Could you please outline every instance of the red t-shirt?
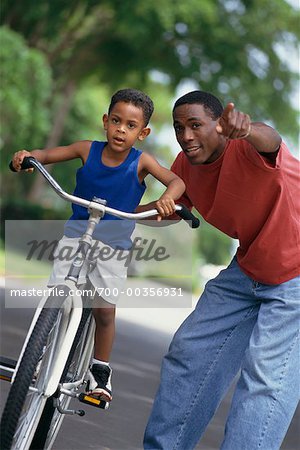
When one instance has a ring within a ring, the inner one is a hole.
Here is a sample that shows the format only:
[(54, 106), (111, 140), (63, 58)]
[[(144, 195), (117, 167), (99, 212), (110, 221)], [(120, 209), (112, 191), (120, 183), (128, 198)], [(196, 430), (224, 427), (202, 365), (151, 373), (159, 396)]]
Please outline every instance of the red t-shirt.
[(300, 273), (300, 235), (299, 231), (300, 205), (299, 179), (300, 169), (299, 161), (293, 157), (284, 143), (282, 143), (276, 159), (275, 168), (245, 140), (229, 140), (222, 155), (213, 163), (201, 165), (191, 165), (183, 152), (179, 153), (172, 166), (171, 170), (183, 179), (186, 185), (186, 191), (182, 198), (177, 201), (183, 203), (190, 208), (195, 207), (206, 221), (231, 237), (239, 239), (239, 247), (237, 253), (238, 262), (241, 268), (248, 276), (257, 281), (267, 284), (279, 284), (295, 277)]

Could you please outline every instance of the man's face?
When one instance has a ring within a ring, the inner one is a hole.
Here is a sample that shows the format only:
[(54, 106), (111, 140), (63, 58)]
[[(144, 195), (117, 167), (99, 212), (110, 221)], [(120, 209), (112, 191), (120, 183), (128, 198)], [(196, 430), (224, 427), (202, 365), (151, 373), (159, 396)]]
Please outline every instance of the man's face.
[(177, 107), (173, 113), (173, 124), (177, 140), (189, 161), (192, 165), (196, 165), (210, 163), (214, 161), (223, 153), (226, 143), (226, 138), (216, 132), (217, 121), (212, 119), (212, 118), (205, 110), (201, 104), (185, 104)]

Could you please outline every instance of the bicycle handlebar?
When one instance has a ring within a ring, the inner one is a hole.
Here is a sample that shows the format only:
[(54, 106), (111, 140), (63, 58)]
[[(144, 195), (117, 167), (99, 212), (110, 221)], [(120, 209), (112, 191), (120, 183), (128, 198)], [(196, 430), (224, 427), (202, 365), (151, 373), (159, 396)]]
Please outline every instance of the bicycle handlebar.
[[(58, 195), (67, 201), (74, 203), (87, 208), (92, 208), (101, 212), (110, 214), (117, 217), (127, 219), (136, 220), (143, 219), (158, 215), (160, 213), (155, 209), (150, 210), (139, 213), (129, 213), (111, 208), (102, 204), (77, 197), (64, 191), (49, 173), (42, 164), (33, 157), (25, 157), (21, 165), (21, 169), (24, 170), (34, 167), (43, 175), (46, 180), (52, 187)], [(199, 219), (193, 215), (189, 209), (184, 204), (176, 204), (176, 214), (186, 221), (187, 221), (191, 228), (198, 228), (200, 224)], [(10, 171), (16, 172), (11, 161), (9, 165)]]

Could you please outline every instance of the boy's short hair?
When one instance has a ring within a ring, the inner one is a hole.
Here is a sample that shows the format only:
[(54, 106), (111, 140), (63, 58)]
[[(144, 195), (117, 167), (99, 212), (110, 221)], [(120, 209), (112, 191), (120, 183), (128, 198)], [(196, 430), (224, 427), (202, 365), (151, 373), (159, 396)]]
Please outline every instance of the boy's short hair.
[(212, 118), (214, 120), (218, 119), (222, 114), (224, 108), (222, 104), (219, 99), (210, 93), (198, 90), (196, 90), (188, 93), (179, 98), (175, 103), (173, 108), (173, 112), (179, 106), (186, 104), (201, 104), (205, 110)]
[(145, 127), (149, 122), (151, 117), (154, 109), (153, 103), (150, 97), (141, 91), (134, 89), (127, 88), (118, 91), (112, 96), (110, 105), (108, 111), (109, 114), (117, 102), (122, 102), (131, 103), (142, 110), (144, 115)]

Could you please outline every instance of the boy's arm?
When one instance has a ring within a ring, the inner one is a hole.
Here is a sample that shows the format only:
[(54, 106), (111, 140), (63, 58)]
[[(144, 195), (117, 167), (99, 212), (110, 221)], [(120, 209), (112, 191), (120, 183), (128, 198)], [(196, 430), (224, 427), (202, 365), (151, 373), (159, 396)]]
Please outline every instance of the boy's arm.
[(140, 158), (139, 171), (139, 175), (140, 179), (144, 179), (149, 173), (168, 188), (165, 191), (157, 201), (149, 203), (146, 207), (141, 206), (135, 211), (140, 212), (146, 209), (156, 208), (159, 212), (158, 220), (160, 221), (162, 217), (165, 217), (173, 214), (175, 210), (175, 200), (181, 197), (185, 190), (185, 183), (176, 174), (165, 168), (160, 165), (157, 160), (147, 153), (143, 153)]
[[(22, 150), (17, 152), (13, 155), (12, 162), (13, 166), (17, 172), (21, 170), (21, 164), (24, 158), (28, 156), (32, 156), (44, 165), (58, 162), (65, 161), (77, 158), (81, 158), (82, 162), (85, 163), (90, 149), (91, 141), (79, 141), (74, 143), (67, 146), (61, 146), (53, 148), (40, 150), (38, 149), (29, 152), (26, 150)], [(34, 169), (28, 169), (28, 171), (32, 171)]]

